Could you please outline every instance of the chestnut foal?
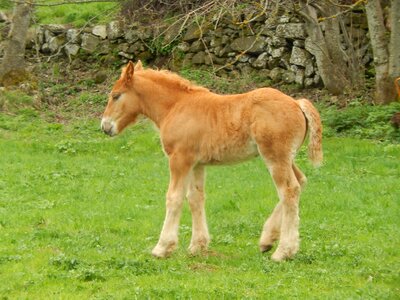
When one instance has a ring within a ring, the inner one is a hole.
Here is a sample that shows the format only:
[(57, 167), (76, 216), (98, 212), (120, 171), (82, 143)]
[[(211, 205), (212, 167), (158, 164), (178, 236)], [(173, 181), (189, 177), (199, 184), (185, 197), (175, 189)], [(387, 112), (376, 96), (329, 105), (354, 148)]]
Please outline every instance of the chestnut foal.
[(244, 94), (220, 95), (211, 92), (205, 88), (197, 86), (171, 72), (144, 69), (140, 61), (135, 65), (131, 62), (123, 69), (111, 92), (101, 123), (102, 130), (110, 136), (118, 135), (127, 125), (134, 123), (138, 115), (143, 115), (152, 120), (159, 129), (163, 149), (169, 159), (170, 181), (166, 199), (166, 215), (159, 241), (151, 253), (157, 257), (166, 257), (174, 250), (178, 241), (178, 226), (185, 195), (188, 199), (192, 215), (192, 236), (189, 248), (190, 253), (194, 254), (206, 250), (210, 240), (204, 208), (204, 194), (205, 166), (238, 162), (258, 155), (262, 156), (275, 184), (280, 200), (263, 227), (260, 242), (260, 251), (269, 251), (276, 240), (280, 240), (278, 247), (272, 256), (272, 260), (279, 261), (292, 257), (299, 249), (299, 199), (301, 188), (307, 179), (295, 164), (294, 160), (296, 153), (304, 141), (308, 129), (309, 132), (309, 157), (315, 166), (322, 163), (322, 127), (318, 111), (307, 99), (296, 100), (275, 89), (269, 88), (261, 88)]

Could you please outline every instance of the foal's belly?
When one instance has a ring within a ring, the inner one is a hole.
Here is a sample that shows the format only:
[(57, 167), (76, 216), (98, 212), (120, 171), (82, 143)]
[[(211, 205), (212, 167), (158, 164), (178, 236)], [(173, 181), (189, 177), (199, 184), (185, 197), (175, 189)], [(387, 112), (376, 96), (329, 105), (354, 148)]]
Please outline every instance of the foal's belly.
[(220, 143), (210, 149), (201, 159), (201, 163), (209, 165), (232, 164), (247, 160), (254, 157), (258, 156), (258, 151), (256, 142), (250, 139), (243, 143)]

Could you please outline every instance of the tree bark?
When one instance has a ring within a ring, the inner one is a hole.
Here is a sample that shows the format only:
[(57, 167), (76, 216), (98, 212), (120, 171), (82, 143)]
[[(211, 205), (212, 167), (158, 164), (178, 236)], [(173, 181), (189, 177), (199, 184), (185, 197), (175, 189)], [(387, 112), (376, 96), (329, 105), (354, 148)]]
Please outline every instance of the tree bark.
[[(389, 64), (388, 41), (386, 37), (387, 32), (385, 27), (382, 8), (379, 0), (369, 0), (366, 5), (366, 10), (371, 43), (373, 52), (376, 77), (375, 80), (376, 87), (375, 88), (375, 102), (378, 104), (383, 104), (388, 103), (394, 100), (394, 86), (392, 81), (389, 76)], [(399, 0), (394, 0), (393, 3)]]
[(32, 4), (27, 1), (24, 3), (19, 3), (15, 4), (12, 20), (12, 24), (5, 49), (4, 55), (0, 69), (0, 83), (5, 78), (13, 71), (24, 73), (25, 71), (25, 58), (24, 60), (26, 37), (27, 33), (30, 23), (32, 8)]
[[(396, 78), (400, 77), (400, 0), (391, 0), (391, 31), (389, 47), (389, 64), (388, 75), (392, 83), (393, 83)], [(391, 99), (394, 100), (396, 99), (397, 95), (394, 87), (392, 90), (393, 93)]]
[(337, 95), (343, 93), (347, 84), (340, 75), (338, 68), (336, 68), (335, 63), (330, 55), (329, 46), (318, 22), (317, 17), (316, 9), (308, 4), (304, 6), (303, 16), (306, 18), (306, 29), (309, 37), (306, 40), (306, 49), (314, 55), (316, 59), (316, 61), (320, 75), (325, 86), (330, 92)]

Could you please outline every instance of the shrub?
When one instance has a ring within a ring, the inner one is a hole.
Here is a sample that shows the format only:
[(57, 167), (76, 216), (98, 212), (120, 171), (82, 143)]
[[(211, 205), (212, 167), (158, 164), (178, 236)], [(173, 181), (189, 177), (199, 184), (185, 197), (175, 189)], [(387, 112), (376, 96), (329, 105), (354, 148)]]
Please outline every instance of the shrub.
[(400, 142), (400, 131), (392, 126), (390, 120), (394, 113), (400, 111), (400, 103), (398, 102), (391, 103), (390, 105), (382, 106), (366, 105), (359, 102), (352, 102), (349, 106), (343, 109), (339, 109), (334, 106), (320, 108), (325, 129), (325, 135), (330, 136), (351, 136), (361, 138), (367, 138)]

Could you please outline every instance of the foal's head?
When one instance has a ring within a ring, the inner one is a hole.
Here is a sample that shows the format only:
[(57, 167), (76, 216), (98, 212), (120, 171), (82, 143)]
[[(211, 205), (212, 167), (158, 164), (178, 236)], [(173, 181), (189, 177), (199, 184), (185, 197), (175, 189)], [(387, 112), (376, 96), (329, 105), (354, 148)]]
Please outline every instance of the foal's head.
[(123, 69), (121, 75), (114, 85), (112, 90), (109, 95), (109, 99), (101, 122), (101, 129), (107, 134), (111, 136), (117, 135), (119, 133), (128, 125), (134, 123), (140, 111), (139, 99), (133, 88), (134, 74), (135, 71), (139, 71), (143, 69), (142, 64), (139, 60), (135, 67), (131, 61)]

